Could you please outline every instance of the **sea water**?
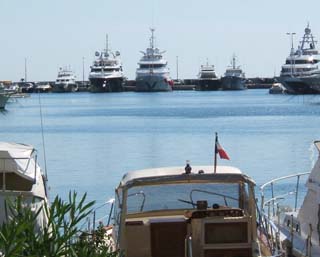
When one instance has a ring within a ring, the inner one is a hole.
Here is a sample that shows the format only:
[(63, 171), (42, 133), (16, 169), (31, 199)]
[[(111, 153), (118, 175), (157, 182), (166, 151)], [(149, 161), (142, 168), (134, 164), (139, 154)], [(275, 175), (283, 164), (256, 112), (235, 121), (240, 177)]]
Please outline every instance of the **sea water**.
[[(136, 93), (132, 92), (96, 94), (87, 93), (43, 94), (33, 94), (28, 98), (13, 99), (6, 105), (6, 111), (0, 113), (0, 141), (18, 142), (33, 145), (38, 151), (40, 165), (47, 168), (51, 200), (57, 195), (67, 200), (69, 191), (76, 191), (80, 196), (87, 192), (88, 200), (95, 200), (99, 206), (112, 197), (124, 173), (133, 170), (166, 166), (185, 166), (187, 159), (191, 165), (212, 165), (214, 157), (214, 144), (215, 132), (218, 133), (220, 143), (230, 157), (230, 161), (218, 159), (218, 164), (236, 166), (255, 180), (258, 186), (272, 178), (310, 170), (318, 154), (312, 142), (320, 138), (320, 96), (310, 96), (270, 95), (267, 90), (246, 90), (242, 91), (214, 91), (210, 92), (188, 91), (178, 91), (167, 93)], [(44, 141), (43, 149), (42, 130)]]

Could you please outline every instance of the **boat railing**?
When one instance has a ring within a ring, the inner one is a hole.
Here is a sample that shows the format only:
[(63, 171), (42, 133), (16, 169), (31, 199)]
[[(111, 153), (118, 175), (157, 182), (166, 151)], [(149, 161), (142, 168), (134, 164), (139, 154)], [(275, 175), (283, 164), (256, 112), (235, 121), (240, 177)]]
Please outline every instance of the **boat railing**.
[[(280, 203), (290, 197), (294, 197), (294, 211), (297, 211), (298, 204), (298, 200), (301, 178), (310, 174), (310, 172), (302, 172), (304, 173), (299, 173), (274, 179), (264, 184), (260, 187), (261, 197), (261, 205), (260, 218), (259, 220), (261, 228), (268, 238), (268, 243), (271, 247), (270, 248), (280, 253), (279, 257), (283, 251), (284, 247), (281, 242), (280, 235), (280, 219), (282, 208), (280, 208)], [(290, 181), (294, 184), (290, 189), (285, 191), (281, 190), (282, 191), (274, 190), (278, 187), (285, 182)]]
[[(82, 231), (83, 230), (88, 231), (88, 232), (93, 233), (95, 232), (96, 228), (100, 226), (100, 225), (105, 226), (110, 226), (111, 222), (112, 214), (113, 212), (115, 199), (112, 198), (106, 202), (98, 206), (92, 210), (91, 215), (87, 217), (86, 221), (80, 226)], [(107, 213), (101, 217), (97, 218), (96, 215), (97, 217), (98, 210), (109, 205), (110, 211), (109, 209), (109, 213), (107, 210)]]
[[(294, 195), (294, 211), (298, 210), (297, 209), (300, 181), (301, 177), (305, 176), (310, 174), (310, 172), (302, 172), (304, 173), (300, 173), (282, 177), (274, 179), (264, 184), (260, 187), (261, 197), (261, 210), (263, 210), (265, 214), (266, 212), (265, 210), (267, 206), (268, 208), (268, 218), (270, 218), (271, 212), (271, 208), (272, 210), (272, 216), (275, 216), (276, 212), (276, 208), (274, 208), (278, 205), (279, 201), (284, 200), (287, 196)], [(282, 182), (286, 180), (293, 180), (291, 179), (296, 179), (295, 189), (292, 191), (287, 192), (283, 194), (275, 195), (275, 186), (278, 182)], [(266, 190), (269, 189), (272, 196), (268, 199), (266, 199)]]

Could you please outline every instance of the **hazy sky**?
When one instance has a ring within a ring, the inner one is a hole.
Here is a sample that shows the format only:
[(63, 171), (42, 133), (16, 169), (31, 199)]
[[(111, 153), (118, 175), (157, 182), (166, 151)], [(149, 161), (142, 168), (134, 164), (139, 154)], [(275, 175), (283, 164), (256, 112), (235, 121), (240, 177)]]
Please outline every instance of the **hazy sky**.
[(320, 39), (320, 0), (303, 1), (289, 0), (199, 0), (195, 1), (187, 0), (53, 0), (0, 0), (0, 80), (11, 80), (16, 81), (24, 77), (24, 64), (27, 57), (27, 68), (28, 80), (34, 81), (43, 80), (55, 80), (59, 66), (70, 66), (76, 73), (78, 79), (82, 80), (82, 61), (84, 56), (86, 80), (96, 50), (102, 50), (105, 45), (105, 35), (109, 34), (109, 44), (111, 49), (120, 51), (126, 76), (130, 79), (134, 79), (138, 60), (141, 56), (140, 51), (148, 47), (150, 34), (149, 28), (153, 25), (156, 29), (156, 45), (162, 50), (166, 50), (165, 56), (169, 63), (172, 77), (176, 79), (176, 56), (179, 56), (179, 78), (195, 78), (201, 64), (205, 63), (207, 58), (211, 64), (214, 64), (218, 75), (222, 75), (226, 67), (230, 62), (233, 52), (237, 55), (239, 62), (246, 73), (247, 77), (260, 76), (272, 76), (279, 73), (281, 66), (290, 50), (290, 40), (285, 32), (297, 32), (294, 43), (298, 44), (308, 21), (316, 38)]

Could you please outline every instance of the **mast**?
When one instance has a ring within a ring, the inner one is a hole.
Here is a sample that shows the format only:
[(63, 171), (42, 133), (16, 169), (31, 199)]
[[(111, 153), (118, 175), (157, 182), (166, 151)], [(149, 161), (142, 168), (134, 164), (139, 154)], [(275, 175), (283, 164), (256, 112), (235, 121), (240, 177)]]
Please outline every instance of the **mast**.
[(305, 33), (302, 39), (302, 41), (300, 41), (301, 45), (301, 49), (302, 51), (305, 50), (304, 45), (305, 47), (305, 43), (309, 43), (310, 44), (309, 46), (310, 48), (308, 49), (314, 49), (315, 47), (315, 43), (317, 43), (317, 41), (315, 41), (310, 28), (309, 23), (308, 23), (306, 28), (305, 29)]
[(178, 56), (176, 56), (176, 72), (177, 82), (178, 80), (178, 74), (179, 70), (178, 61)]
[(290, 54), (291, 56), (294, 55), (293, 39), (293, 36), (297, 34), (294, 32), (289, 32), (285, 34), (292, 36), (291, 37), (291, 50)]
[(150, 28), (151, 32), (150, 44), (150, 48), (153, 49), (154, 49), (154, 40), (155, 42), (154, 38), (154, 34), (155, 28)]
[(233, 54), (232, 61), (232, 68), (235, 69), (236, 67), (236, 58), (235, 54)]
[(27, 58), (25, 58), (25, 82), (27, 82)]
[(291, 49), (290, 53), (291, 61), (291, 76), (293, 76), (294, 70), (294, 61), (295, 63), (294, 54), (293, 40), (293, 36), (297, 33), (293, 32), (289, 32), (285, 34), (292, 36), (291, 37)]
[(108, 34), (106, 34), (106, 54), (108, 54)]

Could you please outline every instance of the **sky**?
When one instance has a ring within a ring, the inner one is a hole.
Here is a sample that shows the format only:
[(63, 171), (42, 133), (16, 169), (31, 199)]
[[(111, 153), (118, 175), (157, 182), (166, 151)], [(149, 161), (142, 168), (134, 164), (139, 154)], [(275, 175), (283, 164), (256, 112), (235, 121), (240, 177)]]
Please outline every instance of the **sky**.
[(138, 61), (141, 57), (140, 51), (144, 51), (149, 44), (150, 27), (155, 27), (156, 46), (166, 51), (164, 55), (168, 62), (172, 78), (177, 78), (177, 58), (178, 60), (178, 78), (195, 79), (201, 65), (207, 62), (214, 65), (218, 76), (222, 76), (234, 53), (239, 63), (248, 77), (272, 77), (279, 74), (281, 67), (290, 51), (291, 42), (287, 32), (295, 32), (294, 43), (296, 48), (308, 22), (316, 39), (320, 39), (320, 0), (311, 0), (304, 2), (293, 0), (196, 0), (52, 0), (0, 0), (0, 80), (18, 81), (25, 76), (25, 61), (27, 65), (27, 80), (32, 81), (55, 81), (59, 67), (71, 67), (75, 72), (79, 80), (87, 79), (95, 51), (104, 49), (106, 34), (109, 38), (109, 48), (120, 51), (125, 74), (128, 79), (134, 79)]

